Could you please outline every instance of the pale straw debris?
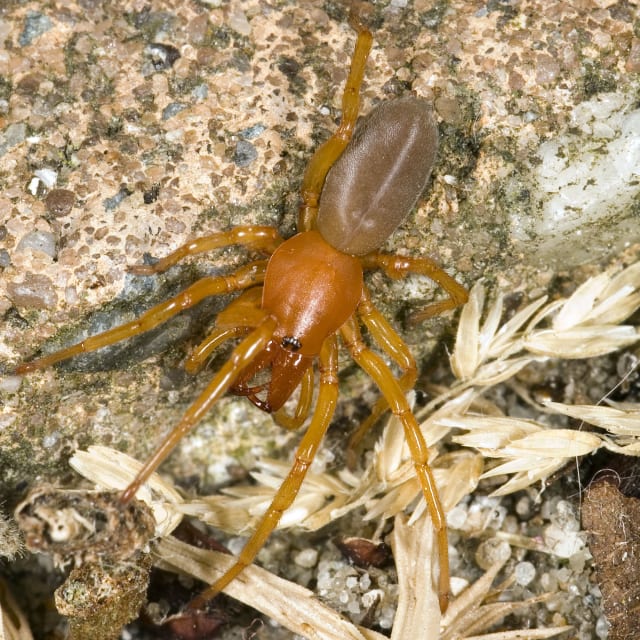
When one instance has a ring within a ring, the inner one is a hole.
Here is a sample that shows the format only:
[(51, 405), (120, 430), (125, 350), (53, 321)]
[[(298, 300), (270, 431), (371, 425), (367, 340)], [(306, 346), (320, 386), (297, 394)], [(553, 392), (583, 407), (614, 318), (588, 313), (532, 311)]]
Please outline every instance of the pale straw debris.
[(493, 564), (480, 578), (461, 593), (450, 605), (441, 622), (439, 635), (432, 636), (444, 640), (498, 640), (548, 638), (555, 636), (573, 628), (567, 625), (542, 629), (527, 629), (524, 636), (522, 630), (506, 631), (495, 633), (480, 633), (495, 625), (507, 616), (523, 609), (531, 607), (545, 600), (546, 595), (530, 598), (520, 601), (496, 601), (502, 591), (509, 587), (514, 580), (513, 576), (509, 576), (498, 588), (493, 588), (494, 581), (506, 562), (507, 556)]
[[(223, 490), (223, 495), (210, 496), (187, 502), (179, 508), (186, 515), (196, 516), (204, 522), (231, 533), (240, 534), (251, 531), (270, 504), (274, 494), (290, 470), (290, 463), (267, 459), (258, 462), (258, 471), (251, 474), (259, 486), (245, 486), (233, 487)], [(332, 475), (309, 472), (293, 506), (283, 516), (278, 525), (278, 529), (285, 529), (296, 525), (308, 530), (316, 530), (332, 520), (332, 510), (342, 506), (346, 503), (354, 488)]]
[[(371, 630), (356, 626), (317, 599), (312, 591), (277, 576), (253, 564), (248, 567), (225, 589), (225, 593), (263, 613), (295, 633), (313, 640), (384, 640), (385, 636)], [(206, 583), (213, 583), (233, 563), (234, 558), (226, 554), (194, 548), (171, 537), (165, 537), (158, 541), (155, 551), (158, 565), (163, 568), (196, 577)]]
[(402, 640), (416, 637), (416, 630), (421, 630), (421, 638), (438, 638), (440, 630), (440, 613), (437, 594), (433, 582), (433, 572), (434, 534), (430, 519), (426, 514), (410, 525), (406, 516), (399, 514), (395, 518), (391, 541), (398, 578), (398, 604), (392, 631), (391, 640)]

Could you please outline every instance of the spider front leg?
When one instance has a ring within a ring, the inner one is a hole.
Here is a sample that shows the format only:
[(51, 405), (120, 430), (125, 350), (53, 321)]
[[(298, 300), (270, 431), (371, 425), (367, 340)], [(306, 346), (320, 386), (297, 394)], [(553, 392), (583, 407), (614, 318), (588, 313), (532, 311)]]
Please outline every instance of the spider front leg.
[(301, 485), (322, 441), (334, 414), (338, 395), (337, 365), (338, 353), (336, 336), (332, 336), (324, 341), (319, 358), (320, 362), (319, 367), (320, 374), (319, 391), (315, 411), (310, 424), (297, 449), (292, 467), (273, 499), (254, 532), (237, 558), (235, 564), (228, 570), (211, 586), (188, 604), (189, 609), (200, 609), (211, 599), (225, 588), (243, 569), (251, 564), (280, 520), (284, 512), (291, 506), (297, 495)]
[(229, 328), (217, 328), (210, 334), (198, 345), (194, 348), (185, 361), (184, 368), (188, 373), (194, 375), (202, 369), (210, 355), (221, 345), (228, 340), (243, 337), (251, 331), (251, 327), (241, 326)]
[(246, 367), (261, 353), (272, 338), (276, 323), (275, 319), (267, 316), (260, 325), (235, 348), (230, 357), (206, 388), (189, 408), (179, 423), (174, 427), (151, 457), (145, 463), (134, 479), (124, 491), (121, 497), (121, 502), (125, 504), (130, 501), (148, 478), (160, 465), (180, 441), (206, 414), (211, 408), (231, 387), (242, 370)]
[(429, 464), (429, 450), (419, 426), (409, 406), (402, 388), (385, 362), (363, 342), (359, 329), (355, 320), (351, 318), (340, 329), (341, 336), (352, 357), (362, 369), (368, 373), (377, 384), (393, 413), (401, 422), (415, 468), (429, 511), (437, 539), (439, 561), (438, 595), (441, 612), (445, 613), (449, 602), (449, 581), (450, 583), (446, 518), (432, 471)]
[(326, 176), (331, 167), (342, 153), (352, 136), (359, 113), (360, 99), (360, 90), (362, 85), (366, 63), (372, 44), (372, 34), (360, 21), (358, 17), (352, 14), (350, 18), (350, 24), (356, 30), (358, 35), (347, 80), (342, 99), (342, 113), (340, 125), (334, 134), (322, 145), (317, 149), (308, 164), (305, 172), (301, 189), (301, 201), (298, 224), (298, 231), (306, 231), (312, 229), (316, 218), (319, 199)]
[(18, 365), (14, 370), (15, 375), (22, 375), (54, 364), (80, 354), (90, 352), (143, 333), (157, 326), (182, 311), (194, 306), (205, 298), (247, 288), (263, 282), (266, 269), (266, 261), (259, 261), (249, 264), (226, 276), (214, 276), (202, 278), (176, 296), (149, 309), (137, 319), (86, 339), (77, 344), (37, 359)]

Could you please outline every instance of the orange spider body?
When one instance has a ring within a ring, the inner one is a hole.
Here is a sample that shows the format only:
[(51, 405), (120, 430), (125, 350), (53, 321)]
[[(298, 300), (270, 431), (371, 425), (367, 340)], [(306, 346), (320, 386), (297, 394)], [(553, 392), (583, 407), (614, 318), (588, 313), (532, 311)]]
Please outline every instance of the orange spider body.
[[(272, 256), (267, 260), (261, 258), (228, 275), (204, 277), (170, 300), (153, 307), (136, 320), (39, 359), (19, 365), (14, 372), (23, 374), (147, 331), (208, 296), (241, 290), (241, 295), (218, 315), (213, 332), (189, 355), (184, 368), (193, 373), (199, 370), (218, 346), (229, 339), (241, 339), (226, 362), (121, 495), (123, 503), (129, 501), (179, 442), (227, 391), (243, 395), (266, 411), (275, 412), (276, 421), (288, 428), (300, 427), (310, 413), (316, 362), (319, 370), (317, 404), (296, 452), (292, 468), (233, 566), (188, 606), (201, 607), (252, 562), (284, 512), (294, 500), (334, 414), (338, 395), (337, 375), (338, 335), (353, 359), (373, 378), (383, 395), (351, 441), (356, 441), (389, 408), (400, 420), (437, 535), (440, 569), (438, 589), (441, 609), (446, 609), (449, 589), (448, 550), (445, 518), (428, 460), (429, 450), (404, 394), (414, 385), (418, 370), (409, 349), (372, 303), (363, 278), (363, 270), (380, 269), (393, 279), (413, 272), (430, 277), (444, 288), (449, 296), (413, 315), (418, 320), (464, 304), (468, 292), (429, 259), (389, 255), (376, 252), (413, 207), (428, 181), (437, 149), (437, 129), (430, 105), (414, 96), (381, 103), (355, 130), (359, 107), (359, 92), (373, 36), (357, 22), (358, 39), (342, 100), (342, 120), (336, 133), (316, 151), (306, 170), (302, 186), (298, 234), (285, 241), (271, 227), (245, 226), (198, 238), (152, 265), (132, 267), (132, 273), (149, 275), (161, 272), (185, 257), (236, 243)], [(396, 378), (384, 359), (363, 341), (358, 324), (366, 325), (370, 338), (400, 367), (401, 375)], [(293, 415), (284, 414), (283, 405), (299, 386), (301, 392)]]
[[(251, 401), (266, 411), (278, 411), (299, 385), (305, 372), (312, 366), (326, 338), (334, 334), (354, 312), (362, 295), (363, 273), (360, 261), (337, 250), (327, 243), (317, 231), (307, 231), (296, 235), (281, 244), (269, 260), (265, 275), (262, 297), (262, 309), (276, 320), (276, 328), (262, 355), (257, 358), (239, 376), (233, 388), (234, 393), (248, 396)], [(272, 368), (266, 401), (260, 400), (254, 390), (245, 385), (258, 371), (268, 365)]]

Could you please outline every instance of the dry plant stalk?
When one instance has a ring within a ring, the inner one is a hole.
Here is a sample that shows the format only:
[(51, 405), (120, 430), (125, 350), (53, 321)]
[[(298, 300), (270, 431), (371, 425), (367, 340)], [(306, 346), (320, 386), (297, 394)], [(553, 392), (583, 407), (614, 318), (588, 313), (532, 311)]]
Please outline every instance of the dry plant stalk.
[(439, 638), (441, 616), (436, 592), (433, 586), (433, 529), (429, 517), (422, 517), (412, 525), (408, 524), (406, 516), (398, 514), (395, 518), (391, 541), (398, 578), (398, 606), (390, 640), (401, 640), (420, 637)]
[[(248, 567), (225, 589), (225, 593), (263, 613), (295, 633), (316, 640), (385, 640), (385, 635), (354, 625), (317, 599), (312, 591), (277, 576), (253, 564)], [(234, 558), (226, 554), (198, 549), (167, 536), (159, 541), (155, 550), (160, 567), (195, 577), (207, 583), (213, 583), (232, 563)]]

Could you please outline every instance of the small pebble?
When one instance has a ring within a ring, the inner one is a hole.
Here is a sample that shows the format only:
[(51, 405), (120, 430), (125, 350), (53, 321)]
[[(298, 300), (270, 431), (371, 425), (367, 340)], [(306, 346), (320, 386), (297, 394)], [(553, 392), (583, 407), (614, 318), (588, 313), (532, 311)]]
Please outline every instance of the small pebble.
[(36, 230), (28, 233), (20, 240), (17, 247), (17, 251), (23, 251), (26, 249), (30, 249), (39, 251), (53, 258), (56, 256), (56, 239), (54, 234), (50, 232)]
[(260, 123), (244, 129), (238, 132), (238, 135), (244, 139), (247, 140), (253, 139), (257, 137), (266, 130), (266, 126)]
[(491, 538), (480, 545), (476, 553), (476, 562), (482, 569), (487, 570), (492, 566), (498, 562), (504, 562), (510, 557), (511, 553), (510, 545), (506, 541), (501, 541), (495, 538)]
[(21, 143), (25, 140), (27, 131), (25, 123), (12, 123), (0, 135), (0, 157), (4, 155), (9, 149)]
[(60, 434), (56, 430), (54, 432), (45, 436), (42, 441), (43, 448), (50, 448), (54, 446), (58, 442)]
[(45, 15), (41, 13), (33, 11), (28, 11), (26, 17), (24, 28), (18, 39), (18, 43), (22, 47), (30, 45), (34, 39), (51, 29), (53, 25), (50, 19)]
[(467, 520), (467, 510), (465, 506), (461, 505), (457, 505), (447, 513), (447, 523), (449, 528), (456, 529), (463, 529), (464, 526)]
[(57, 303), (57, 297), (51, 280), (44, 275), (27, 273), (22, 282), (9, 282), (7, 286), (8, 293), (14, 304), (18, 307), (44, 309), (54, 307)]
[(120, 205), (122, 201), (128, 197), (132, 193), (127, 188), (123, 186), (114, 196), (107, 198), (103, 200), (103, 204), (105, 211), (113, 211)]
[(234, 163), (240, 167), (245, 167), (249, 165), (257, 158), (258, 154), (253, 144), (244, 140), (239, 140), (236, 146), (233, 158)]
[(569, 565), (572, 570), (577, 573), (582, 573), (587, 561), (590, 557), (587, 549), (583, 549), (570, 556), (569, 561)]
[(609, 624), (604, 616), (600, 616), (596, 623), (595, 630), (596, 634), (601, 640), (605, 640), (608, 636), (609, 632)]
[(245, 13), (239, 9), (235, 9), (230, 12), (229, 19), (229, 26), (234, 30), (242, 35), (247, 36), (251, 35), (251, 28)]
[(530, 517), (531, 513), (531, 500), (528, 496), (524, 496), (518, 500), (515, 507), (516, 513), (522, 518), (526, 518)]
[(584, 540), (580, 537), (579, 532), (575, 530), (571, 526), (568, 530), (559, 527), (554, 524), (551, 524), (544, 529), (543, 536), (545, 544), (557, 555), (563, 558), (568, 558), (581, 550), (584, 546)]
[(42, 168), (34, 171), (34, 175), (42, 182), (47, 189), (50, 189), (55, 186), (58, 178), (58, 174), (55, 170), (47, 168)]
[(76, 196), (74, 192), (66, 189), (53, 189), (48, 194), (44, 200), (47, 212), (54, 217), (63, 217), (70, 213), (75, 203)]
[(206, 83), (201, 83), (192, 89), (191, 95), (195, 100), (199, 100), (203, 101), (207, 99), (208, 95), (208, 87)]
[(180, 58), (180, 53), (178, 49), (172, 45), (157, 43), (150, 43), (145, 49), (145, 53), (151, 60), (151, 62), (155, 71), (160, 71), (168, 69)]
[(9, 375), (11, 376), (0, 377), (0, 392), (12, 394), (18, 391), (21, 385), (22, 381), (22, 376)]
[(167, 120), (176, 115), (187, 108), (188, 106), (187, 104), (179, 102), (173, 102), (168, 105), (163, 109), (162, 114), (162, 119)]
[(311, 568), (315, 566), (317, 562), (318, 558), (318, 553), (316, 549), (308, 548), (310, 549), (305, 549), (296, 554), (294, 560), (297, 565), (304, 568)]
[(531, 583), (534, 579), (536, 575), (536, 571), (535, 567), (532, 563), (527, 561), (523, 561), (518, 563), (515, 567), (514, 572), (514, 576), (517, 583), (522, 586), (526, 586)]
[(363, 594), (362, 599), (362, 603), (365, 608), (369, 608), (373, 606), (378, 602), (383, 600), (385, 596), (385, 592), (381, 589), (373, 589)]
[(540, 578), (540, 584), (545, 592), (555, 592), (558, 587), (557, 583), (557, 579), (555, 575), (548, 572), (544, 572)]

